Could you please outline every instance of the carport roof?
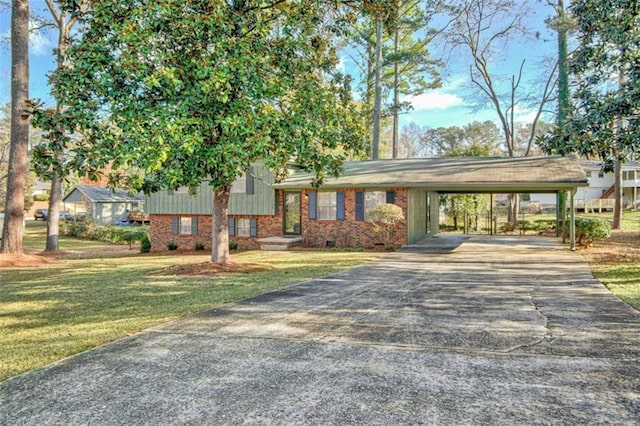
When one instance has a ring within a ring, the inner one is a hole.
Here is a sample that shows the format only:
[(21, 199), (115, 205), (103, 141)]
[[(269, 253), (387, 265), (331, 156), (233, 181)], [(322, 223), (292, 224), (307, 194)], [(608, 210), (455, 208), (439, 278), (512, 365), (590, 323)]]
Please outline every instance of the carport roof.
[[(589, 184), (584, 171), (576, 157), (547, 156), (545, 157), (464, 157), (355, 161), (345, 163), (343, 173), (338, 178), (327, 178), (321, 188), (362, 188), (411, 187), (440, 192), (470, 192), (497, 193), (520, 192), (549, 192), (566, 191)], [(313, 181), (313, 175), (303, 171), (296, 171), (275, 187), (283, 189), (298, 189), (309, 188)]]

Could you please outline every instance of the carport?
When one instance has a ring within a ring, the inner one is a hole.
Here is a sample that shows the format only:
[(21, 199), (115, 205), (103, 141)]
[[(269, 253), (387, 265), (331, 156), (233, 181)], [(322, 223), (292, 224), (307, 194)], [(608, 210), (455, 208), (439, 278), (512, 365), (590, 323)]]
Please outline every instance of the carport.
[[(542, 157), (460, 157), (417, 159), (393, 159), (347, 162), (339, 177), (325, 179), (320, 190), (382, 191), (393, 192), (401, 189), (406, 195), (406, 222), (407, 242), (411, 244), (439, 233), (439, 195), (451, 193), (480, 194), (517, 194), (528, 193), (567, 194), (569, 210), (570, 249), (575, 250), (575, 196), (578, 187), (588, 186), (587, 177), (576, 156), (546, 156)], [(295, 172), (281, 183), (274, 185), (276, 189), (291, 190), (307, 190), (313, 186), (314, 180), (312, 174), (303, 170)], [(561, 213), (556, 202), (556, 229), (560, 228)]]
[[(575, 196), (578, 187), (588, 186), (588, 180), (576, 156), (552, 156), (548, 157), (500, 157), (448, 158), (434, 159), (429, 166), (420, 173), (422, 182), (419, 187), (428, 194), (429, 200), (439, 200), (439, 194), (494, 194), (550, 193), (556, 195), (556, 228), (559, 232), (563, 216), (560, 207), (560, 195), (565, 194), (568, 201), (569, 242), (571, 250), (575, 250)], [(429, 204), (430, 209), (427, 226), (430, 236), (439, 233), (439, 202), (433, 202)]]

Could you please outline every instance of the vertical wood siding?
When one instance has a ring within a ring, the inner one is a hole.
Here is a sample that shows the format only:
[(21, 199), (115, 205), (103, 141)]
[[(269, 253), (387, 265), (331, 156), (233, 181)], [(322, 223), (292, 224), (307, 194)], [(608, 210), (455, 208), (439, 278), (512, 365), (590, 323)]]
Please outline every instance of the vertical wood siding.
[[(162, 191), (149, 195), (146, 202), (147, 214), (207, 215), (212, 213), (213, 193), (207, 182), (202, 182), (195, 195), (173, 191)], [(257, 165), (251, 168), (253, 194), (231, 194), (229, 205), (229, 215), (275, 215), (276, 196), (275, 191), (272, 187), (273, 181), (273, 175), (265, 166)]]
[(408, 243), (411, 244), (426, 238), (427, 214), (426, 191), (419, 189), (408, 189), (407, 223)]

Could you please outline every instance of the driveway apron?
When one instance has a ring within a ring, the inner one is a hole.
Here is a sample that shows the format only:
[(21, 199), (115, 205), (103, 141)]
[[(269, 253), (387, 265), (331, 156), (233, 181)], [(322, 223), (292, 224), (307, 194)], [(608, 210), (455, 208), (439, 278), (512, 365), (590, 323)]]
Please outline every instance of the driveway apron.
[(296, 285), (160, 326), (0, 383), (0, 425), (27, 424), (572, 424), (640, 424), (640, 314), (610, 294), (593, 276), (581, 256), (550, 238), (444, 236), (430, 239), (351, 270)]

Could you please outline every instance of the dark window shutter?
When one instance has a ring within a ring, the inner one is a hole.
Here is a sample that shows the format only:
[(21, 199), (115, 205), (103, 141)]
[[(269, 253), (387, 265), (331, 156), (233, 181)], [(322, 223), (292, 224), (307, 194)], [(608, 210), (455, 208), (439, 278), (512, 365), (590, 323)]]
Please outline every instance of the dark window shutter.
[(355, 194), (355, 217), (356, 221), (363, 221), (364, 219), (364, 192), (358, 190)]
[(395, 204), (395, 192), (393, 191), (387, 191), (386, 194), (386, 203), (391, 204)]
[(337, 206), (336, 216), (337, 220), (345, 220), (345, 193), (339, 190), (336, 194), (337, 199), (336, 200), (336, 208)]
[(199, 217), (196, 216), (192, 217), (191, 230), (191, 235), (197, 235), (198, 231), (198, 218)]
[(251, 218), (250, 221), (250, 236), (253, 237), (257, 237), (257, 219), (255, 218)]
[(277, 190), (275, 190), (275, 205), (274, 214), (277, 215), (279, 214), (279, 191)]
[(317, 217), (317, 193), (313, 191), (312, 192), (308, 192), (308, 218), (314, 221)]
[(235, 219), (233, 218), (228, 218), (228, 235), (231, 236), (235, 236)]
[(254, 192), (254, 178), (253, 174), (254, 172), (252, 167), (251, 167), (247, 170), (246, 175), (246, 194), (253, 194)]
[(172, 217), (172, 234), (178, 234), (179, 230), (179, 218), (177, 217)]

